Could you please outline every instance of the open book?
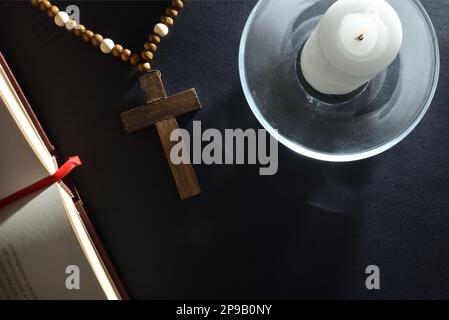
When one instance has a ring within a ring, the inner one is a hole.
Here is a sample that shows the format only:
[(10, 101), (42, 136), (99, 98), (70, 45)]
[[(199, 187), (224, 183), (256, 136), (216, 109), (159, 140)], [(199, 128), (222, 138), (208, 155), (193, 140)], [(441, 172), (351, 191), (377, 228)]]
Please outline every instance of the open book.
[[(51, 186), (20, 199), (7, 206), (0, 209), (0, 299), (122, 299), (124, 294), (115, 278), (115, 272), (111, 272), (109, 263), (105, 258), (89, 223), (81, 206), (75, 204), (71, 196), (61, 184), (56, 183)], [(5, 197), (37, 181), (52, 174), (58, 169), (57, 165), (48, 148), (48, 144), (26, 107), (13, 77), (0, 53), (0, 199)]]

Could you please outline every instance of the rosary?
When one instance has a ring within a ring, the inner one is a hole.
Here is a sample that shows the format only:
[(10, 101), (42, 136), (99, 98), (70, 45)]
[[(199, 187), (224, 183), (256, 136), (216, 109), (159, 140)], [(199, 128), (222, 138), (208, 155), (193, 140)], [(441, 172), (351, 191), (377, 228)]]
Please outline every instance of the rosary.
[(155, 25), (153, 31), (149, 36), (148, 41), (144, 43), (144, 49), (140, 55), (135, 53), (119, 44), (115, 44), (114, 41), (88, 29), (83, 25), (70, 18), (66, 12), (60, 10), (48, 0), (31, 0), (32, 5), (37, 6), (43, 11), (47, 13), (49, 17), (54, 19), (55, 24), (60, 27), (65, 27), (67, 31), (72, 32), (76, 37), (80, 37), (83, 41), (97, 47), (105, 54), (110, 54), (122, 61), (138, 67), (139, 72), (145, 73), (139, 78), (140, 86), (146, 97), (146, 104), (124, 112), (121, 116), (126, 132), (130, 133), (154, 124), (156, 128), (180, 196), (182, 200), (195, 196), (202, 193), (193, 168), (190, 163), (173, 164), (170, 160), (170, 150), (176, 142), (170, 140), (170, 135), (172, 131), (178, 128), (176, 117), (188, 112), (201, 108), (195, 89), (190, 89), (168, 97), (161, 79), (160, 71), (151, 71), (150, 62), (153, 58), (162, 38), (168, 35), (169, 29), (174, 23), (175, 19), (184, 5), (185, 0), (172, 0), (170, 6), (166, 8), (165, 13), (160, 17), (160, 22)]

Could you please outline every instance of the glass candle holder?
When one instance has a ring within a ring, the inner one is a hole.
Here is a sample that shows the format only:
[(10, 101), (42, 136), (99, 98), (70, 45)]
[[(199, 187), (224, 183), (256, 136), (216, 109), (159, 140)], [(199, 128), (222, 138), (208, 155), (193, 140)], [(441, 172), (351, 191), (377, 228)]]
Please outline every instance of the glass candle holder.
[(437, 37), (430, 18), (418, 0), (392, 0), (388, 1), (400, 16), (403, 29), (403, 43), (399, 55), (389, 67), (359, 89), (347, 95), (341, 96), (324, 95), (311, 88), (302, 76), (300, 62), (301, 50), (323, 15), (335, 1), (329, 0), (260, 0), (252, 11), (245, 26), (241, 40), (239, 56), (239, 72), (244, 93), (250, 107), (258, 120), (267, 131), (280, 142), (297, 153), (315, 159), (337, 162), (354, 161), (374, 156), (394, 146), (406, 137), (419, 123), (430, 106), (438, 82), (440, 61)]

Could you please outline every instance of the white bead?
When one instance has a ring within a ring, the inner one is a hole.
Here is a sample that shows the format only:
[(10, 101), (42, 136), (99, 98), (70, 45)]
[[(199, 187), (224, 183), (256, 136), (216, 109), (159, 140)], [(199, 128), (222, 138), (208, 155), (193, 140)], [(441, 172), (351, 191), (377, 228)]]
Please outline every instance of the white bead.
[(155, 24), (154, 31), (158, 36), (163, 37), (167, 36), (169, 29), (166, 25), (162, 23)]
[(67, 13), (63, 11), (60, 11), (55, 15), (54, 20), (55, 24), (60, 27), (63, 27), (70, 19)]
[(74, 29), (77, 25), (76, 21), (72, 20), (70, 20), (66, 22), (65, 25), (66, 29), (69, 31)]
[(114, 46), (114, 43), (112, 39), (106, 38), (105, 40), (104, 38), (100, 45), (100, 49), (103, 53), (108, 54), (111, 52)]

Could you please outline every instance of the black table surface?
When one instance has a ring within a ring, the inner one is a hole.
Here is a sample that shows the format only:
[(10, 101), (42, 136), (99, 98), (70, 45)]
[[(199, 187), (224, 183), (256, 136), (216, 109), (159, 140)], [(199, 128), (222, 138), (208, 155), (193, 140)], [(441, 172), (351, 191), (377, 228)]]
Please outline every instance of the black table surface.
[[(180, 201), (154, 127), (129, 135), (124, 133), (119, 113), (144, 102), (136, 84), (137, 74), (128, 66), (100, 53), (60, 28), (27, 1), (0, 1), (0, 46), (49, 136), (64, 157), (78, 153), (85, 163), (73, 175), (92, 221), (132, 298), (254, 298), (449, 298), (449, 70), (449, 26), (447, 18), (449, 1), (422, 1), (435, 24), (439, 38), (442, 64), (439, 86), (433, 104), (422, 122), (410, 136), (394, 148), (372, 159), (347, 164), (332, 164), (305, 159), (279, 144), (279, 170), (276, 176), (259, 176), (256, 165), (209, 166), (200, 164), (195, 167), (204, 194), (186, 201)], [(203, 107), (199, 112), (178, 118), (179, 126), (192, 130), (192, 120), (201, 120), (203, 128), (260, 128), (243, 95), (238, 74), (238, 47), (243, 27), (255, 1), (190, 1), (177, 19), (174, 28), (157, 51), (154, 67), (161, 70), (168, 92), (173, 93), (192, 87), (197, 88)], [(75, 1), (58, 3), (62, 8), (74, 3), (80, 7), (82, 23), (101, 33), (138, 50), (169, 1)], [(365, 288), (365, 267), (373, 264), (379, 266), (381, 274), (381, 290), (369, 291)]]

